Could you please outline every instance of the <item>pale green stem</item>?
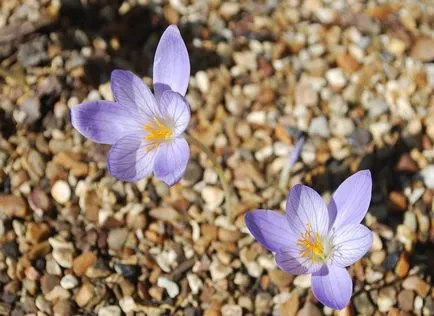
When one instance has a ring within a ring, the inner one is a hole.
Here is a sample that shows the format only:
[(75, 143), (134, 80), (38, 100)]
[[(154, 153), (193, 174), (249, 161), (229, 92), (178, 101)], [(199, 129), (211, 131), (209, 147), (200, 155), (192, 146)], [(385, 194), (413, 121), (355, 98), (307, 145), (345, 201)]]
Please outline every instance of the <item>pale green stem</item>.
[(229, 219), (232, 223), (233, 217), (232, 206), (231, 202), (232, 196), (231, 192), (232, 192), (231, 186), (229, 184), (226, 180), (224, 171), (221, 166), (216, 155), (207, 147), (201, 142), (197, 139), (191, 135), (185, 134), (187, 141), (195, 146), (207, 155), (208, 159), (212, 162), (214, 168), (219, 178), (224, 192), (225, 198), (225, 203), (226, 213), (229, 217)]

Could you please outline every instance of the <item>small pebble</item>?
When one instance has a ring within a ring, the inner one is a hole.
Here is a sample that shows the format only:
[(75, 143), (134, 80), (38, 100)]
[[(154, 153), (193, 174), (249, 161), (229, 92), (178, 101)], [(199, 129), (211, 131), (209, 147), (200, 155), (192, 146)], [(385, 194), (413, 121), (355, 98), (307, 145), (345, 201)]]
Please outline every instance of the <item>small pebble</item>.
[(71, 196), (71, 189), (67, 182), (66, 182), (62, 180), (57, 180), (51, 189), (51, 194), (57, 203), (64, 204), (70, 200)]
[(157, 285), (165, 289), (167, 292), (169, 296), (169, 297), (174, 298), (179, 295), (179, 286), (174, 282), (162, 277), (161, 276), (158, 280)]

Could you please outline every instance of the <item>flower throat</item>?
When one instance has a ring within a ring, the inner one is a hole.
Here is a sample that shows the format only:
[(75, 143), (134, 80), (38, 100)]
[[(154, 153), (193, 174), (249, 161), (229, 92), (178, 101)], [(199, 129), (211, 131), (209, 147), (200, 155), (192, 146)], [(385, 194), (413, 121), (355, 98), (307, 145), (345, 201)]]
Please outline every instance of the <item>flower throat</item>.
[(144, 129), (148, 132), (149, 132), (145, 138), (146, 140), (159, 143), (171, 137), (172, 137), (173, 133), (171, 128), (170, 128), (158, 119), (154, 117), (154, 120), (148, 122), (144, 127)]
[(319, 234), (313, 232), (310, 224), (307, 223), (306, 230), (297, 241), (297, 245), (303, 248), (300, 252), (300, 255), (304, 258), (311, 258), (314, 263), (318, 261), (318, 259), (325, 260), (324, 248), (323, 243)]

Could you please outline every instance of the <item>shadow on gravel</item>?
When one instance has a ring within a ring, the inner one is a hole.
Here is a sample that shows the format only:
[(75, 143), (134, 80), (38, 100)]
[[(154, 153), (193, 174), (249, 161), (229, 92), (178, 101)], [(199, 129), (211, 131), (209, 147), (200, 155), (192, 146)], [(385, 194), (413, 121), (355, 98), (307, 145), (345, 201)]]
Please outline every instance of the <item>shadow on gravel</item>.
[[(127, 13), (121, 15), (119, 11), (122, 1), (113, 0), (99, 1), (84, 7), (80, 0), (61, 0), (62, 6), (58, 22), (60, 30), (62, 49), (71, 50), (78, 50), (93, 43), (100, 38), (104, 39), (108, 46), (106, 51), (95, 49), (92, 56), (85, 61), (85, 80), (93, 86), (97, 86), (110, 78), (111, 71), (116, 68), (128, 69), (139, 75), (152, 77), (152, 64), (156, 47), (163, 32), (168, 25), (163, 16), (161, 7), (151, 6), (135, 6), (129, 9)], [(200, 36), (202, 26), (198, 24), (184, 24), (180, 23), (179, 27), (190, 55), (191, 71), (192, 76), (199, 70), (219, 66), (222, 62), (220, 56), (210, 51), (194, 47), (192, 40)], [(114, 38), (118, 43), (111, 45)]]

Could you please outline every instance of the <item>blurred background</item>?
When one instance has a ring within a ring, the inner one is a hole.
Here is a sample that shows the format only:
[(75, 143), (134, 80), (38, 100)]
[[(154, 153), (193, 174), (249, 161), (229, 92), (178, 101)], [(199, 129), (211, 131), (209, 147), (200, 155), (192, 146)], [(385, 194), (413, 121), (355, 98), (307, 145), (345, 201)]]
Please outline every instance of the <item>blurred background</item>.
[[(0, 315), (197, 315), (216, 316), (261, 315), (434, 315), (432, 279), (434, 268), (434, 217), (433, 208), (434, 178), (434, 2), (430, 0), (363, 1), (301, 0), (224, 1), (220, 0), (0, 0)], [(193, 113), (189, 131), (218, 155), (239, 201), (232, 224), (223, 210), (223, 191), (210, 161), (194, 147), (186, 176), (171, 189), (153, 177), (134, 183), (119, 182), (108, 174), (105, 161), (109, 146), (97, 144), (85, 139), (71, 127), (69, 109), (86, 100), (111, 99), (110, 74), (114, 68), (130, 69), (151, 85), (153, 56), (160, 36), (169, 24), (178, 24), (190, 54), (191, 76), (187, 97)], [(271, 254), (251, 238), (244, 225), (244, 212), (257, 208), (283, 210), (287, 192), (278, 188), (280, 173), (301, 132), (307, 137), (299, 161), (294, 165), (287, 189), (297, 183), (309, 184), (327, 199), (343, 180), (358, 169), (371, 169), (374, 182), (371, 206), (364, 223), (375, 233), (371, 252), (349, 269), (354, 281), (354, 294), (350, 305), (339, 313), (323, 307), (311, 294), (309, 276), (291, 276), (278, 269)]]

